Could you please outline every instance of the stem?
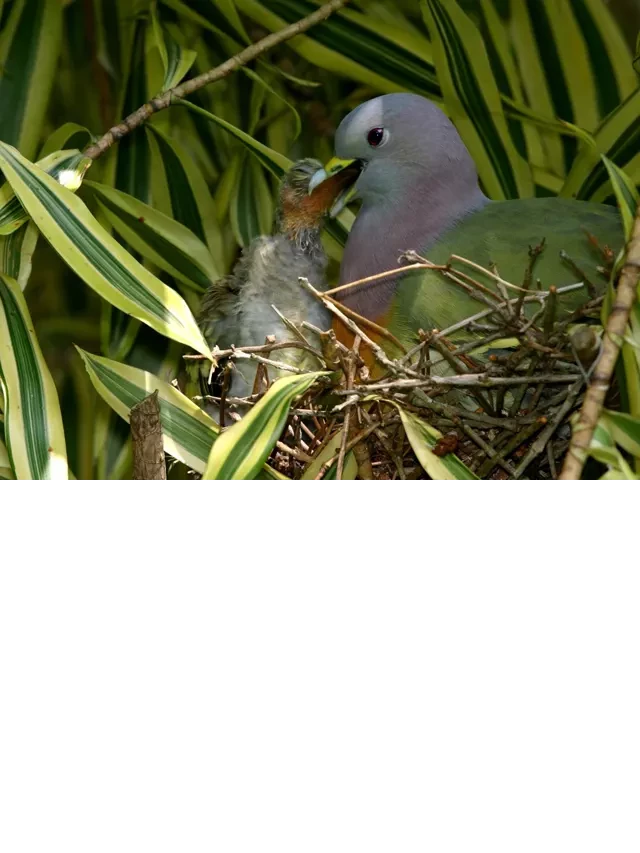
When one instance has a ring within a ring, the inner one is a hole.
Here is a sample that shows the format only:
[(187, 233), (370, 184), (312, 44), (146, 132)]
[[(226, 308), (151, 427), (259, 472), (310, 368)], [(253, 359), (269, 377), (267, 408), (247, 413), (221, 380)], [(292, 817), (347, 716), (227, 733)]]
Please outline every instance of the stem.
[(614, 303), (608, 318), (603, 339), (601, 355), (597, 362), (587, 390), (578, 421), (574, 427), (569, 448), (560, 477), (563, 480), (579, 480), (581, 476), (593, 435), (600, 416), (611, 381), (629, 319), (630, 314), (637, 297), (638, 282), (640, 277), (640, 204), (637, 211), (632, 234), (627, 249), (625, 261), (620, 273)]

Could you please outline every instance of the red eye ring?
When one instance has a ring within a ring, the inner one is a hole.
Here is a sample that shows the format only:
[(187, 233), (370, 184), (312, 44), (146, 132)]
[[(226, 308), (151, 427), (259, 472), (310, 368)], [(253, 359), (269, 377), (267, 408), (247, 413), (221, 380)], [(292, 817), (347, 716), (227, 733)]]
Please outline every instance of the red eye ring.
[(383, 127), (375, 127), (368, 131), (367, 137), (367, 141), (370, 146), (375, 148), (379, 146), (383, 142), (384, 138), (385, 132)]

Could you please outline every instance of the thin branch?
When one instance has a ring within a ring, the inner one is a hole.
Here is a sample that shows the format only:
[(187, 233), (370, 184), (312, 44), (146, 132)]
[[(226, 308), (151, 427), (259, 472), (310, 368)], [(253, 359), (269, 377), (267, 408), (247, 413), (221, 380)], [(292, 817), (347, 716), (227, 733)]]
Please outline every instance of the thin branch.
[(640, 204), (636, 213), (632, 235), (628, 245), (625, 261), (620, 273), (613, 306), (609, 315), (603, 337), (601, 354), (596, 364), (587, 390), (578, 421), (573, 429), (571, 441), (560, 477), (563, 480), (579, 480), (581, 476), (591, 442), (608, 392), (631, 312), (637, 297), (638, 284), (640, 277)]
[(207, 85), (223, 78), (252, 61), (262, 54), (274, 47), (304, 32), (326, 19), (346, 4), (349, 0), (331, 0), (311, 14), (275, 33), (271, 33), (264, 38), (246, 48), (220, 65), (165, 92), (146, 103), (109, 130), (94, 144), (88, 147), (83, 154), (94, 161), (103, 154), (116, 142), (141, 125), (154, 114), (170, 106), (175, 99), (184, 98), (193, 92)]

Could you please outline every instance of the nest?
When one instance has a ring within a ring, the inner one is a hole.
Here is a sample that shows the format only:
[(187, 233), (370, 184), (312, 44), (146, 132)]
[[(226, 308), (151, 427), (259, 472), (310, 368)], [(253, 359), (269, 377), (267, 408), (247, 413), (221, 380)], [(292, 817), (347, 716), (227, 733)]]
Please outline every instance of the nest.
[[(447, 265), (437, 266), (411, 251), (401, 258), (415, 268), (435, 269), (476, 298), (479, 311), (446, 330), (420, 330), (415, 347), (396, 358), (390, 358), (377, 340), (393, 336), (336, 302), (330, 294), (319, 292), (304, 278), (299, 281), (348, 327), (354, 337), (351, 348), (340, 343), (332, 331), (324, 332), (304, 322), (301, 329), (289, 324), (294, 340), (277, 342), (269, 338), (263, 346), (239, 347), (213, 354), (229, 358), (228, 371), (238, 358), (251, 358), (259, 363), (253, 395), (245, 399), (227, 398), (223, 382), (218, 394), (209, 398), (235, 418), (255, 404), (271, 384), (270, 371), (304, 372), (278, 360), (278, 351), (300, 347), (314, 354), (320, 370), (327, 371), (295, 405), (268, 463), (291, 479), (359, 478), (366, 479), (430, 479), (415, 434), (409, 438), (402, 413), (429, 425), (429, 452), (444, 461), (454, 455), (480, 479), (556, 479), (571, 436), (571, 418), (581, 405), (600, 346), (602, 297), (576, 267), (577, 284), (541, 290), (533, 275), (536, 260), (545, 245), (531, 248), (522, 285), (517, 285), (461, 257), (453, 256)], [(567, 293), (584, 290), (583, 305), (571, 313), (562, 305)], [(608, 277), (613, 256), (605, 246), (601, 273)], [(480, 283), (477, 272), (494, 279), (495, 292)], [(375, 363), (375, 371), (370, 371), (363, 357), (367, 348)]]

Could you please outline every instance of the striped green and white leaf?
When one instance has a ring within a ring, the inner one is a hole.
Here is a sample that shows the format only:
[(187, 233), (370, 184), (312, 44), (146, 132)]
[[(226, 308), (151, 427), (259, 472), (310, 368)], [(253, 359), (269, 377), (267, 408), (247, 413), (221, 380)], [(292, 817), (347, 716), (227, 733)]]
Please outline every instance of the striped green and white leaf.
[(478, 29), (453, 0), (425, 0), (421, 4), (426, 24), (431, 35), (434, 59), (448, 112), (455, 123), (477, 166), (481, 180), (488, 194), (495, 199), (526, 197), (533, 194), (533, 183), (529, 167), (518, 153), (512, 140), (502, 107), (500, 95), (481, 34)]
[[(213, 445), (219, 434), (219, 427), (204, 411), (170, 384), (147, 371), (92, 354), (78, 348), (92, 383), (98, 393), (113, 410), (128, 423), (131, 408), (157, 389), (161, 414), (164, 448), (167, 453), (189, 466), (198, 473), (204, 472)], [(269, 479), (286, 479), (267, 466), (265, 473)]]
[(74, 122), (67, 122), (61, 126), (49, 136), (41, 150), (39, 155), (39, 159), (61, 152), (72, 150), (76, 150), (81, 151), (93, 141), (93, 136), (87, 128)]
[(636, 213), (640, 199), (636, 187), (627, 174), (606, 156), (602, 155), (602, 160), (607, 171), (616, 198), (623, 222), (626, 240), (630, 240)]
[[(307, 466), (300, 480), (315, 480), (320, 473), (323, 466), (339, 453), (343, 435), (342, 427), (325, 445), (318, 453), (314, 454), (313, 460)], [(342, 476), (342, 480), (355, 480), (358, 473), (358, 465), (352, 450), (345, 457), (345, 461)], [(331, 466), (323, 478), (323, 480), (335, 480), (337, 473), (337, 459)]]
[(589, 449), (589, 455), (609, 468), (609, 472), (601, 479), (621, 479), (634, 480), (636, 477), (617, 445), (610, 428), (612, 422), (602, 416), (596, 427)]
[(588, 200), (601, 201), (611, 194), (610, 175), (605, 163), (600, 156), (604, 155), (627, 174), (636, 185), (640, 183), (640, 121), (637, 117), (640, 113), (640, 87), (606, 117), (594, 134), (594, 147), (584, 146), (575, 160), (561, 191), (562, 196)]
[(151, 6), (151, 32), (155, 46), (158, 49), (164, 71), (164, 77), (160, 90), (164, 92), (175, 87), (185, 76), (193, 64), (197, 55), (196, 51), (188, 49), (182, 46), (172, 33), (170, 28), (163, 25), (158, 16), (156, 6)]
[(2, 440), (0, 440), (0, 480), (15, 480), (15, 475), (11, 466), (8, 452), (6, 446)]
[(100, 225), (80, 199), (24, 158), (13, 147), (0, 143), (0, 165), (17, 196), (39, 229), (74, 272), (108, 302), (152, 327), (161, 334), (183, 343), (209, 357), (209, 350), (193, 316), (181, 296), (154, 276), (137, 261)]
[[(62, 185), (72, 191), (76, 191), (81, 184), (84, 176), (92, 161), (84, 157), (80, 151), (74, 150), (62, 150), (45, 156), (34, 165), (48, 174)], [(29, 217), (14, 192), (12, 186), (6, 182), (0, 189), (0, 235), (7, 235), (19, 228), (27, 221)]]
[(615, 442), (627, 452), (640, 461), (640, 418), (634, 417), (628, 413), (605, 410), (601, 416), (601, 421), (604, 427), (609, 433)]
[(442, 434), (436, 429), (421, 419), (397, 405), (405, 432), (413, 450), (422, 466), (433, 480), (475, 480), (479, 478), (453, 453), (440, 457), (433, 452), (436, 445)]
[[(289, 46), (310, 63), (370, 87), (377, 93), (412, 91), (437, 100), (440, 96), (440, 90), (428, 40), (421, 34), (386, 21), (383, 26), (377, 17), (346, 7), (305, 34), (290, 41)], [(318, 6), (308, 0), (269, 0), (268, 4), (253, 0), (236, 0), (237, 9), (270, 31), (275, 32), (313, 12)]]
[(37, 243), (39, 232), (34, 223), (30, 222), (10, 234), (5, 236), (0, 236), (0, 272), (16, 280), (21, 290), (25, 289), (32, 270), (32, 259)]
[(146, 125), (151, 146), (152, 158), (152, 183), (154, 202), (157, 207), (187, 228), (208, 246), (210, 254), (216, 267), (216, 277), (220, 276), (226, 268), (224, 261), (224, 246), (222, 234), (216, 215), (214, 205), (202, 171), (191, 155), (180, 142), (170, 137), (151, 123)]
[(4, 436), (12, 468), (18, 479), (67, 479), (67, 465), (65, 439), (59, 402), (56, 388), (39, 346), (25, 299), (16, 280), (0, 274), (0, 381), (2, 385), (4, 401)]
[(276, 178), (280, 179), (291, 165), (292, 162), (287, 157), (272, 149), (255, 139), (249, 134), (222, 118), (183, 99), (179, 99), (175, 102), (187, 107), (192, 112), (202, 116), (225, 130), (245, 145), (264, 167), (274, 174)]
[(55, 73), (61, 42), (63, 5), (53, 0), (14, 0), (5, 25), (0, 34), (0, 101), (2, 107), (2, 139), (18, 148), (24, 155), (30, 158), (36, 154)]
[(261, 235), (271, 233), (273, 218), (273, 202), (271, 192), (262, 167), (259, 162), (245, 154), (245, 161), (243, 166), (231, 200), (230, 209), (230, 219), (234, 235), (239, 245), (244, 247), (249, 246), (253, 239)]
[(232, 480), (254, 479), (265, 463), (279, 438), (287, 418), (291, 405), (295, 399), (306, 391), (319, 377), (326, 374), (321, 371), (307, 374), (283, 377), (274, 382), (265, 395), (241, 420), (222, 433), (215, 443), (211, 451), (203, 479)]
[(84, 183), (95, 196), (108, 222), (132, 249), (188, 286), (202, 292), (220, 275), (207, 247), (191, 230), (152, 207), (127, 194), (106, 185), (89, 181)]

